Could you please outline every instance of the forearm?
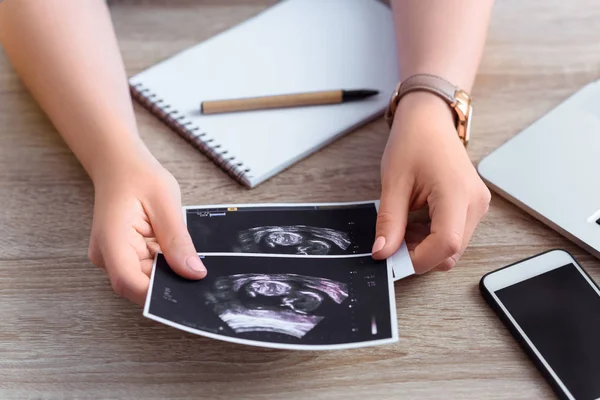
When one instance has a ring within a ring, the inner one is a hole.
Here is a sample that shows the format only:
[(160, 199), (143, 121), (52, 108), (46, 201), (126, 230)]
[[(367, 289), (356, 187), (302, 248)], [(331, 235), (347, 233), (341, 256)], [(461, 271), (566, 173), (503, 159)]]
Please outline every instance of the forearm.
[(420, 72), (438, 75), (467, 91), (471, 91), (480, 60), (486, 36), (493, 0), (392, 0), (392, 6), (396, 28), (401, 80)]
[(123, 65), (106, 5), (102, 0), (6, 0), (0, 4), (0, 41), (17, 72), (92, 178), (119, 160), (126, 160), (130, 151), (144, 148), (138, 135)]

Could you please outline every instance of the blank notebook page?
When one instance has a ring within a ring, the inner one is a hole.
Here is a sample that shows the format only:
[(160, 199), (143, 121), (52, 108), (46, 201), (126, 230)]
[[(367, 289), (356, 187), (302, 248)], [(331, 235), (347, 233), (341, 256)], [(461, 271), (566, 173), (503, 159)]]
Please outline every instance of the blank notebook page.
[[(381, 115), (398, 80), (398, 73), (392, 16), (389, 8), (376, 0), (286, 0), (237, 26), (150, 68), (130, 79), (132, 85), (139, 84), (183, 116), (208, 145), (217, 152), (222, 152), (243, 171), (241, 178), (247, 186), (253, 187), (315, 151), (334, 139), (369, 120)], [(199, 110), (202, 101), (325, 90), (362, 89), (378, 89), (381, 94), (365, 100), (333, 105), (202, 115)]]

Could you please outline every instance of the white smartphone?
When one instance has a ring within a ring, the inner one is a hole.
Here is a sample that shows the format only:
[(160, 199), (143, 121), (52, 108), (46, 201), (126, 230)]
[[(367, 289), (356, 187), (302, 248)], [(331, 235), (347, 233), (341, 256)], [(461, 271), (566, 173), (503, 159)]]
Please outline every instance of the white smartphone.
[(600, 399), (600, 288), (567, 251), (561, 250), (551, 250), (486, 274), (480, 281), (480, 289), (482, 294), (551, 385), (558, 396), (563, 399)]

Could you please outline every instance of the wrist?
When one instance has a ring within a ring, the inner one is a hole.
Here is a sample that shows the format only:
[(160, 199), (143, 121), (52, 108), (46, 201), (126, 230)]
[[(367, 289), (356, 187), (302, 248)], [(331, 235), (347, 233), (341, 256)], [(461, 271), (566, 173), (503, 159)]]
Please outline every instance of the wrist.
[(128, 137), (116, 143), (106, 143), (94, 153), (86, 167), (88, 173), (95, 187), (102, 182), (109, 182), (118, 177), (129, 174), (133, 171), (142, 170), (148, 165), (158, 163), (139, 137)]
[(405, 94), (399, 101), (393, 124), (397, 124), (399, 119), (423, 120), (437, 124), (441, 123), (444, 124), (451, 123), (454, 127), (455, 121), (455, 117), (454, 113), (448, 104), (438, 96), (432, 93), (425, 91), (415, 91)]

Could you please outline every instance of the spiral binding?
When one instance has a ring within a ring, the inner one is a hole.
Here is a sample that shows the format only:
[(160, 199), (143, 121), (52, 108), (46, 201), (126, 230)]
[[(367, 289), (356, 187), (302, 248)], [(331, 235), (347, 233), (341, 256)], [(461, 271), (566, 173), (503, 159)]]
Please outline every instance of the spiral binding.
[(236, 180), (246, 186), (250, 187), (249, 175), (250, 169), (244, 167), (243, 163), (236, 163), (235, 156), (227, 157), (228, 150), (220, 151), (221, 145), (214, 143), (213, 139), (207, 137), (207, 133), (203, 132), (189, 120), (184, 116), (178, 116), (178, 110), (171, 110), (171, 106), (159, 98), (141, 83), (130, 84), (130, 90), (133, 98), (137, 100), (140, 104), (164, 123), (193, 145), (209, 158), (220, 168)]

